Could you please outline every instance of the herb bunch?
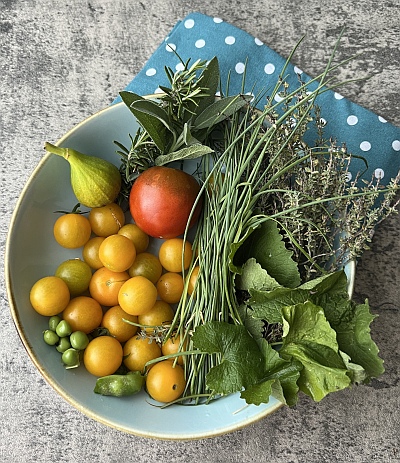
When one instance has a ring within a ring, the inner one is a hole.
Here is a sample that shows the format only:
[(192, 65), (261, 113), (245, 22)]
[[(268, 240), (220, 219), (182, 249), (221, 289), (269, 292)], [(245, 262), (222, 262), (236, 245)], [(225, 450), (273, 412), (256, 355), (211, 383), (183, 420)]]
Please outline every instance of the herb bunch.
[[(295, 405), (300, 390), (318, 401), (329, 393), (380, 375), (384, 371), (377, 347), (369, 335), (369, 326), (373, 319), (367, 303), (358, 305), (349, 298), (346, 275), (342, 267), (366, 248), (376, 225), (395, 210), (393, 201), (397, 191), (399, 178), (393, 179), (388, 186), (382, 188), (379, 179), (360, 184), (360, 177), (349, 182), (349, 170), (352, 157), (343, 146), (337, 147), (335, 140), (324, 140), (324, 127), (316, 100), (318, 95), (339, 85), (329, 76), (341, 63), (333, 65), (331, 58), (323, 72), (307, 84), (300, 81), (297, 88), (291, 89), (284, 80), (291, 54), (262, 111), (254, 106), (259, 100), (243, 93), (214, 100), (219, 80), (218, 62), (215, 58), (208, 64), (196, 62), (202, 69), (185, 62), (183, 74), (166, 71), (172, 88), (163, 88), (164, 96), (157, 101), (146, 101), (137, 95), (125, 93), (121, 96), (142, 126), (136, 144), (132, 144), (123, 165), (128, 183), (137, 172), (135, 156), (141, 160), (140, 143), (145, 144), (144, 160), (159, 165), (173, 161), (195, 159), (202, 184), (203, 210), (193, 242), (194, 258), (188, 270), (182, 272), (186, 282), (195, 268), (199, 268), (194, 292), (190, 296), (184, 291), (172, 323), (164, 338), (180, 333), (183, 346), (188, 340), (188, 350), (184, 352), (187, 386), (183, 400), (197, 403), (239, 391), (248, 404), (268, 402), (271, 395), (287, 405)], [(304, 141), (311, 122), (317, 127), (318, 139), (314, 147)], [(310, 92), (309, 85), (316, 83), (316, 88)], [(280, 343), (279, 352), (272, 347)], [(183, 84), (185, 91), (176, 93)], [(151, 145), (151, 157), (146, 156)]]

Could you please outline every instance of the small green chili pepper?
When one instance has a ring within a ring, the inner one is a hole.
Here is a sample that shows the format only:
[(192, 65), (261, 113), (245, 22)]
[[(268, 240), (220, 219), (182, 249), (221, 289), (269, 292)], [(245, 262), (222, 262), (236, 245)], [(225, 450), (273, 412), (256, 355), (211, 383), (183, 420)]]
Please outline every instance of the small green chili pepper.
[(102, 395), (119, 397), (132, 395), (138, 393), (142, 389), (145, 380), (138, 370), (134, 372), (130, 372), (125, 375), (109, 375), (97, 379), (94, 392)]

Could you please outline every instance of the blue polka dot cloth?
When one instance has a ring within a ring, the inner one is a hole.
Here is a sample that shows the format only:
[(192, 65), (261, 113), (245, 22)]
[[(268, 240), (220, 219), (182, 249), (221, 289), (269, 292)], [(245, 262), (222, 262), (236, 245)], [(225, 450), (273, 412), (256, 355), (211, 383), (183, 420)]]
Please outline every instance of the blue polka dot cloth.
[[(245, 81), (248, 87), (247, 91), (254, 94), (272, 87), (276, 82), (286, 60), (258, 39), (244, 31), (218, 18), (198, 13), (192, 13), (177, 23), (143, 68), (125, 89), (141, 95), (158, 93), (160, 85), (168, 86), (169, 83), (164, 70), (165, 66), (178, 70), (182, 65), (173, 50), (185, 61), (209, 60), (216, 56), (219, 62), (222, 83), (226, 82), (229, 74), (230, 78), (229, 94), (241, 93), (243, 76), (246, 66), (246, 76)], [(365, 171), (363, 177), (369, 180), (374, 176), (381, 179), (384, 184), (397, 175), (400, 168), (400, 129), (374, 113), (350, 101), (334, 90), (328, 90), (318, 96), (317, 102), (321, 110), (321, 116), (327, 123), (324, 131), (325, 139), (334, 138), (340, 146), (344, 142), (349, 152), (354, 155), (350, 175), (354, 176), (357, 172)], [(289, 65), (287, 81), (292, 89), (298, 84), (298, 73), (305, 82), (311, 78), (294, 65)], [(360, 156), (368, 162), (368, 168), (365, 172), (366, 163), (356, 157)], [(114, 102), (121, 101), (119, 97)]]

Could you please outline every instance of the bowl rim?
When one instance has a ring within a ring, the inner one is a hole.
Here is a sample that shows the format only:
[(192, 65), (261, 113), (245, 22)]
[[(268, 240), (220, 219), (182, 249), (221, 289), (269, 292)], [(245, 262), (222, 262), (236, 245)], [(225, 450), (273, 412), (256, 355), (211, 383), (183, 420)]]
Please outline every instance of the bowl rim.
[[(40, 360), (35, 354), (32, 346), (28, 339), (20, 319), (19, 313), (14, 296), (14, 291), (10, 271), (10, 257), (11, 239), (12, 231), (16, 223), (19, 213), (20, 207), (25, 198), (30, 187), (34, 182), (39, 173), (45, 166), (47, 161), (52, 154), (46, 153), (40, 160), (30, 175), (19, 195), (9, 224), (5, 247), (4, 269), (6, 285), (6, 291), (11, 315), (19, 337), (30, 359), (39, 372), (49, 385), (68, 403), (76, 409), (88, 417), (111, 428), (133, 435), (141, 437), (163, 440), (182, 441), (194, 440), (217, 437), (223, 435), (245, 428), (249, 425), (261, 420), (281, 408), (285, 404), (278, 402), (266, 409), (262, 409), (259, 413), (255, 414), (239, 423), (232, 423), (232, 425), (227, 425), (220, 429), (186, 434), (177, 436), (169, 433), (162, 433), (142, 432), (136, 429), (134, 430), (111, 422), (73, 398), (53, 379), (51, 375), (41, 364)], [(77, 123), (55, 142), (56, 147), (60, 145), (84, 125), (104, 114), (112, 112), (118, 109), (126, 104), (121, 101), (104, 108)], [(157, 94), (152, 95), (147, 95), (143, 98), (156, 98)]]

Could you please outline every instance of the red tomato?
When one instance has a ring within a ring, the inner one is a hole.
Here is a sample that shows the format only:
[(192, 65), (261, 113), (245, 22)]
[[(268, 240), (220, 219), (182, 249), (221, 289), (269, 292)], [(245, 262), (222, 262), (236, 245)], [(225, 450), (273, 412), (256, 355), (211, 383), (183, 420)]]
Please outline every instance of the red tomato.
[[(154, 166), (143, 172), (136, 180), (131, 190), (129, 202), (131, 215), (139, 228), (152, 237), (168, 239), (176, 237), (184, 233), (193, 206), (200, 190), (200, 186), (194, 177), (183, 171), (163, 166)], [(201, 209), (201, 201), (198, 201), (189, 226), (193, 226), (197, 222)]]

